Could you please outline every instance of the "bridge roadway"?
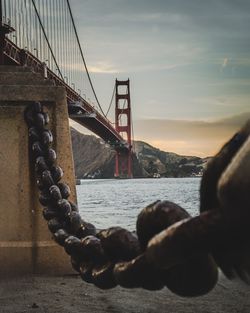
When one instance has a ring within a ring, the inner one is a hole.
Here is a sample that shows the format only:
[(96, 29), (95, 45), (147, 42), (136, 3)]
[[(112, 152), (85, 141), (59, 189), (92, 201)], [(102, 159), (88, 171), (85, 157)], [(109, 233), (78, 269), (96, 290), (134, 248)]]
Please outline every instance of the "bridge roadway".
[(117, 149), (128, 149), (128, 145), (121, 136), (115, 129), (112, 125), (111, 122), (102, 115), (73, 89), (64, 81), (59, 77), (52, 71), (43, 63), (31, 53), (25, 50), (21, 49), (6, 37), (5, 42), (4, 52), (5, 64), (14, 65), (25, 65), (32, 68), (35, 72), (46, 73), (47, 78), (53, 80), (56, 85), (65, 87), (67, 95), (69, 115), (71, 119), (82, 125), (100, 137), (106, 142), (110, 144)]

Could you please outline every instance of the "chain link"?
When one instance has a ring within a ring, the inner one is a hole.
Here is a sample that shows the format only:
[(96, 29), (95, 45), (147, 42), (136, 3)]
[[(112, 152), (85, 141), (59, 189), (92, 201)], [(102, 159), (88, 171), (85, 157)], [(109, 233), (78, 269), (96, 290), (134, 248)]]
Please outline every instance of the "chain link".
[(113, 288), (118, 285), (128, 288), (135, 288), (139, 287), (150, 290), (158, 290), (166, 286), (175, 293), (182, 296), (195, 296), (202, 295), (210, 291), (216, 285), (218, 274), (217, 263), (230, 278), (232, 274), (221, 260), (218, 252), (225, 243), (233, 238), (228, 235), (232, 229), (230, 220), (225, 217), (218, 208), (218, 202), (215, 185), (224, 169), (232, 157), (243, 143), (246, 135), (240, 134), (229, 142), (212, 164), (212, 172), (216, 167), (216, 176), (211, 175), (211, 169), (205, 174), (201, 186), (201, 197), (202, 203), (208, 202), (210, 206), (201, 205), (202, 215), (193, 218), (181, 207), (169, 201), (157, 201), (142, 210), (137, 219), (137, 232), (132, 232), (120, 227), (113, 227), (99, 231), (92, 224), (87, 222), (80, 216), (77, 206), (68, 199), (70, 195), (70, 187), (62, 181), (63, 171), (57, 163), (56, 152), (53, 148), (53, 133), (48, 129), (49, 116), (38, 101), (25, 108), (25, 120), (28, 126), (29, 144), (33, 159), (37, 185), (39, 190), (39, 200), (43, 207), (43, 215), (46, 221), (55, 241), (65, 249), (66, 253), (70, 255), (73, 268), (78, 272), (83, 280), (103, 289)]

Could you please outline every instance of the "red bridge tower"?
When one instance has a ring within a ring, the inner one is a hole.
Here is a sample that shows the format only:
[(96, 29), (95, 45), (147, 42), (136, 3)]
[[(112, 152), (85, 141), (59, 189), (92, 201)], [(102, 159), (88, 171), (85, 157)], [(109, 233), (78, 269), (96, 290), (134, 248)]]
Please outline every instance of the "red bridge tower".
[(130, 96), (130, 92), (129, 79), (125, 81), (120, 81), (116, 79), (116, 83), (115, 88), (116, 88), (115, 99), (115, 128), (117, 132), (121, 134), (124, 139), (124, 145), (120, 145), (120, 146), (116, 148), (115, 177), (120, 178), (132, 178), (132, 152), (131, 129), (131, 115)]

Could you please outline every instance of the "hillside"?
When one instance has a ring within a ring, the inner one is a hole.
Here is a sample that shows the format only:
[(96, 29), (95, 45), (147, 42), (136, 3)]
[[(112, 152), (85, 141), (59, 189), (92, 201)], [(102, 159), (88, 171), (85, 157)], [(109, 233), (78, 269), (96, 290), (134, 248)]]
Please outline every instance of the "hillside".
[[(185, 177), (196, 176), (202, 173), (203, 168), (209, 158), (204, 159), (193, 156), (183, 156), (170, 152), (162, 151), (144, 142), (138, 141), (134, 141), (134, 147), (135, 155), (133, 158), (133, 171), (134, 177), (154, 177), (158, 175), (165, 177)], [(110, 146), (103, 142), (103, 140), (94, 136), (89, 135), (85, 135), (72, 128), (71, 131), (73, 152), (76, 174), (77, 178), (114, 178), (115, 155), (115, 151), (110, 148)]]
[(161, 176), (168, 177), (184, 177), (197, 176), (202, 174), (203, 169), (207, 162), (209, 158), (204, 159), (194, 156), (187, 156), (179, 155), (175, 153), (162, 151), (144, 142), (136, 141), (134, 144), (136, 154), (139, 160), (143, 167), (151, 176), (155, 173), (159, 173)]
[[(85, 135), (79, 132), (73, 128), (71, 128), (71, 133), (73, 153), (75, 167), (76, 177), (79, 178), (114, 178), (115, 158), (115, 151), (107, 144), (103, 140), (92, 135)], [(145, 177), (144, 171), (137, 158), (135, 156), (133, 159), (133, 169), (134, 177)]]

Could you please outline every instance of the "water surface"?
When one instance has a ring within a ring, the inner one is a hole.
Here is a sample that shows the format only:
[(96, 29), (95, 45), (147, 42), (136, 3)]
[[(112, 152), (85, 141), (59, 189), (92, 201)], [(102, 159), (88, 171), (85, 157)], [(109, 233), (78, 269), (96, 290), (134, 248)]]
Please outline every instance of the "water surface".
[(91, 180), (82, 180), (80, 185), (77, 186), (78, 203), (81, 214), (85, 220), (94, 224), (98, 228), (105, 228), (113, 226), (121, 226), (133, 230), (135, 230), (136, 218), (141, 209), (151, 203), (157, 200), (167, 200), (175, 202), (187, 210), (193, 216), (198, 213), (199, 205), (199, 190), (200, 178), (162, 178), (160, 179), (131, 179), (119, 180), (115, 179)]

